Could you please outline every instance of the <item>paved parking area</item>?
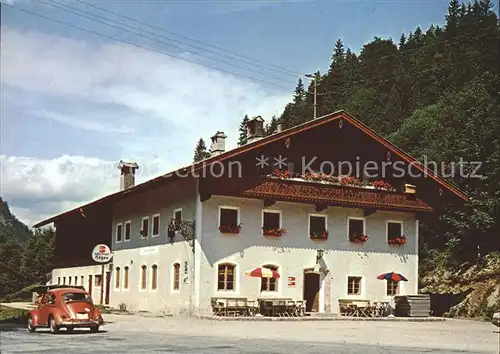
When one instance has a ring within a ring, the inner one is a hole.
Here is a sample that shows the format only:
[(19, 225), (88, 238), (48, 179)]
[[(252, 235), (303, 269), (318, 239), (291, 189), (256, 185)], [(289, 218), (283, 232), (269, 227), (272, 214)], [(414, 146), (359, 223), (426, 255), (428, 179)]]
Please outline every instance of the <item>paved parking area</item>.
[(107, 315), (105, 319), (111, 322), (102, 327), (102, 332), (91, 335), (86, 329), (70, 334), (52, 335), (45, 330), (40, 330), (32, 334), (23, 328), (5, 328), (0, 337), (0, 353), (86, 353), (90, 351), (94, 353), (154, 353), (158, 352), (183, 353), (300, 353), (397, 353), (405, 352), (414, 353), (436, 352), (443, 353), (498, 353), (500, 335), (497, 328), (490, 323), (469, 321), (451, 320), (443, 322), (370, 322), (348, 321), (314, 322), (232, 322), (201, 320), (178, 317), (156, 318), (148, 318), (132, 315)]

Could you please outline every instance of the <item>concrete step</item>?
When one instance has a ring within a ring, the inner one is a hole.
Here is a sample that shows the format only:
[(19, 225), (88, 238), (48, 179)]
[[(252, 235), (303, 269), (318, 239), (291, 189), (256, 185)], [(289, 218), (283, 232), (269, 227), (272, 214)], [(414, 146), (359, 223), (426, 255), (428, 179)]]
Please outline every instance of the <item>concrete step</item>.
[(316, 317), (327, 318), (338, 317), (340, 316), (336, 313), (334, 313), (322, 312), (324, 313), (316, 312), (306, 312), (306, 316)]

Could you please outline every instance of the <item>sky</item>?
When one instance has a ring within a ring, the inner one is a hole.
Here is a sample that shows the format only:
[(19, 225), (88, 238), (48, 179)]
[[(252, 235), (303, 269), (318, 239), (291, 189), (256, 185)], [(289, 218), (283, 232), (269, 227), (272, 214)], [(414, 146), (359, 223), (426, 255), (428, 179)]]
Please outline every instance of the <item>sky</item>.
[(119, 190), (119, 175), (116, 166), (119, 160), (136, 161), (139, 165), (137, 184), (192, 162), (195, 143), (202, 137), (209, 145), (210, 137), (219, 129), (228, 135), (226, 150), (236, 147), (239, 123), (244, 115), (259, 115), (268, 120), (274, 115), (279, 115), (291, 98), (298, 78), (317, 70), (323, 72), (328, 68), (334, 43), (339, 38), (356, 53), (376, 36), (398, 40), (402, 32), (407, 34), (418, 26), (426, 29), (432, 24), (444, 24), (448, 3), (440, 0), (378, 1), (237, 1), (31, 0), (1, 0), (1, 110), (0, 153), (1, 173), (0, 194), (18, 218), (29, 225)]

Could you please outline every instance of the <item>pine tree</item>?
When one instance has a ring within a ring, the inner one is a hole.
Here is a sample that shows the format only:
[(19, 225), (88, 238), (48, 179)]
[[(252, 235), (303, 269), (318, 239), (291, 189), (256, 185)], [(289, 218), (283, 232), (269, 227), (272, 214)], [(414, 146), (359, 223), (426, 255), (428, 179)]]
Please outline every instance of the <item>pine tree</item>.
[(202, 138), (200, 138), (195, 149), (193, 163), (199, 162), (209, 157), (210, 157), (210, 153), (207, 150), (206, 144)]
[(304, 102), (306, 96), (303, 82), (301, 78), (299, 78), (295, 90), (293, 101), (294, 104), (296, 105), (301, 103)]
[(238, 146), (242, 146), (246, 144), (247, 142), (247, 128), (246, 126), (249, 119), (248, 115), (245, 115), (240, 124), (239, 131), (239, 135)]
[(265, 131), (265, 135), (267, 136), (271, 135), (276, 132), (278, 123), (278, 121), (275, 115), (273, 115), (270, 122), (267, 125)]
[(341, 39), (339, 38), (335, 43), (334, 51), (332, 56), (332, 60), (330, 66), (330, 72), (331, 72), (337, 67), (343, 64), (343, 63), (345, 59), (345, 52), (343, 43)]

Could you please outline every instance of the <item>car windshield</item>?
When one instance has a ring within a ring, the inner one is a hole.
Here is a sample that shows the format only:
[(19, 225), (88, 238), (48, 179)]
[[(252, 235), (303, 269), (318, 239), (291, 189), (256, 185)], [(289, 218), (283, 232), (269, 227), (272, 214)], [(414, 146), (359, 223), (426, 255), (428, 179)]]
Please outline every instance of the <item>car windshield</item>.
[(63, 299), (66, 303), (69, 302), (81, 301), (86, 302), (91, 302), (91, 299), (89, 295), (85, 293), (66, 293), (62, 295)]

